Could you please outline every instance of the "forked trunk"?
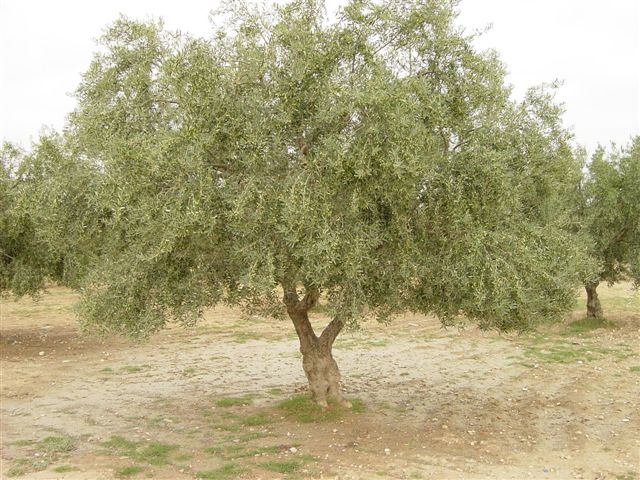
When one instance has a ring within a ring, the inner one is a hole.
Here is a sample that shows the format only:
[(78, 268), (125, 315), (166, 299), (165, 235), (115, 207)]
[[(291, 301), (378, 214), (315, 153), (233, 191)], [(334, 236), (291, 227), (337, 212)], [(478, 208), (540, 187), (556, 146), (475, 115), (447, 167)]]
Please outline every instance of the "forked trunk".
[(332, 320), (319, 337), (315, 333), (308, 317), (308, 311), (316, 302), (318, 298), (310, 298), (308, 293), (301, 302), (295, 293), (285, 291), (285, 301), (288, 313), (295, 327), (300, 343), (300, 348), (303, 358), (303, 368), (306, 375), (313, 400), (323, 408), (328, 408), (328, 400), (333, 400), (345, 407), (351, 407), (350, 403), (342, 395), (340, 387), (340, 380), (341, 376), (336, 362), (332, 355), (332, 346), (337, 336), (343, 328), (343, 322), (337, 319)]
[(602, 318), (603, 313), (601, 305), (598, 297), (597, 290), (598, 283), (597, 282), (593, 283), (588, 283), (585, 287), (587, 294), (587, 317), (592, 318)]
[[(340, 386), (341, 377), (338, 366), (332, 355), (332, 344), (342, 327), (341, 323), (335, 320), (331, 322), (320, 337), (316, 336), (305, 312), (301, 314), (290, 315), (295, 326), (300, 342), (300, 348), (303, 358), (303, 368), (308, 381), (313, 400), (323, 408), (327, 408), (329, 399), (333, 399), (344, 406), (350, 406), (349, 402), (345, 400), (341, 393)], [(337, 329), (331, 340), (324, 334), (330, 329)]]

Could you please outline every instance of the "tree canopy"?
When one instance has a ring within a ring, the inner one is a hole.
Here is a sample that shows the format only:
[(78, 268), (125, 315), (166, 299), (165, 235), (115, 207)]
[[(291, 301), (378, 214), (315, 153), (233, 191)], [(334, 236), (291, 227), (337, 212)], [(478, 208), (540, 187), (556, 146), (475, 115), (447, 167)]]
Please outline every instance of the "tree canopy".
[(596, 292), (597, 283), (604, 281), (612, 284), (629, 277), (634, 280), (636, 287), (640, 284), (640, 136), (635, 136), (626, 148), (612, 148), (609, 153), (602, 147), (598, 147), (589, 164), (584, 186), (582, 215), (590, 241), (591, 255), (599, 263), (599, 269), (595, 280), (587, 282), (588, 302), (588, 316), (602, 316), (602, 311)]
[[(320, 1), (298, 0), (266, 12), (233, 2), (217, 16), (222, 25), (209, 40), (166, 32), (160, 22), (139, 23), (122, 17), (105, 31), (100, 48), (77, 90), (78, 108), (70, 115), (63, 155), (47, 157), (55, 163), (77, 162), (74, 174), (85, 180), (73, 201), (56, 203), (58, 216), (50, 215), (46, 238), (74, 237), (64, 257), (82, 277), (82, 318), (87, 325), (144, 336), (172, 321), (194, 323), (204, 309), (222, 301), (276, 317), (290, 314), (302, 342), (306, 371), (311, 383), (309, 351), (329, 347), (343, 326), (371, 317), (384, 321), (405, 310), (436, 314), (448, 325), (467, 318), (485, 328), (522, 329), (560, 314), (573, 304), (573, 288), (585, 275), (583, 245), (573, 233), (567, 192), (574, 191), (580, 180), (580, 166), (575, 160), (551, 88), (533, 88), (521, 102), (511, 99), (504, 68), (494, 52), (476, 52), (471, 37), (456, 25), (456, 0), (352, 1), (330, 22)], [(321, 299), (333, 321), (317, 338), (306, 314)]]

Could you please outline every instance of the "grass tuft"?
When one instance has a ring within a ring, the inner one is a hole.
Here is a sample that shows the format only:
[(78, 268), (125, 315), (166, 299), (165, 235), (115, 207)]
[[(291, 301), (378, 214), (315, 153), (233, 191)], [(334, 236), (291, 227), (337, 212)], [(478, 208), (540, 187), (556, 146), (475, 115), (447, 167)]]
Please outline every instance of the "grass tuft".
[(216, 401), (216, 406), (221, 407), (246, 406), (251, 404), (253, 397), (252, 395), (247, 395), (240, 397), (230, 397), (222, 398)]
[(314, 402), (309, 394), (302, 394), (282, 401), (277, 405), (288, 417), (293, 417), (298, 421), (302, 423), (315, 423), (335, 421), (341, 417), (345, 412), (352, 411), (358, 413), (364, 411), (364, 406), (361, 400), (357, 399), (352, 400), (352, 409), (346, 409), (334, 403), (330, 403), (330, 409), (324, 410)]
[(168, 458), (170, 453), (176, 450), (179, 446), (165, 444), (154, 442), (147, 443), (143, 442), (135, 442), (120, 436), (113, 436), (107, 441), (102, 443), (102, 446), (120, 455), (126, 456), (135, 460), (158, 466), (170, 463)]
[(592, 331), (597, 329), (604, 328), (610, 329), (618, 327), (614, 322), (607, 320), (603, 318), (599, 318), (585, 317), (585, 318), (571, 322), (568, 326), (569, 331), (573, 333), (584, 333)]
[(51, 436), (44, 439), (40, 444), (43, 449), (48, 453), (66, 453), (72, 451), (76, 448), (76, 443), (74, 439), (68, 436), (56, 437), (58, 436)]
[(273, 471), (279, 473), (286, 474), (293, 473), (301, 467), (302, 463), (296, 460), (285, 460), (283, 461), (272, 461), (264, 462), (260, 463), (260, 466), (268, 470)]
[(286, 449), (287, 447), (280, 445), (264, 447), (250, 448), (248, 449), (241, 445), (228, 445), (221, 447), (209, 447), (204, 449), (204, 452), (209, 453), (226, 460), (234, 460), (242, 458), (252, 457), (279, 453)]
[(196, 478), (202, 479), (213, 480), (225, 480), (237, 477), (245, 471), (238, 465), (233, 463), (229, 463), (217, 469), (205, 471), (201, 471), (196, 473)]
[(245, 426), (257, 426), (266, 425), (272, 423), (272, 418), (267, 414), (263, 412), (253, 415), (249, 416), (242, 420), (242, 424)]
[(15, 459), (12, 466), (6, 474), (10, 477), (20, 476), (30, 472), (40, 471), (45, 469), (52, 463), (65, 456), (76, 448), (76, 440), (72, 437), (66, 436), (49, 436), (38, 442), (34, 442), (29, 440), (19, 441), (22, 446), (27, 446), (35, 447), (41, 455), (33, 458), (19, 458)]
[(144, 468), (139, 466), (129, 466), (120, 469), (115, 472), (116, 476), (119, 477), (127, 477), (135, 475), (144, 471)]

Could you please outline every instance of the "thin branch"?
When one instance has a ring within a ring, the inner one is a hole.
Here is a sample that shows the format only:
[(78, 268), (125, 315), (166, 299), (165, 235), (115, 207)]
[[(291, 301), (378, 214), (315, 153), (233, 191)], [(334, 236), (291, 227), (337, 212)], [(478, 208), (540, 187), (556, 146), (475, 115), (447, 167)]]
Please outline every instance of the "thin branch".
[(13, 261), (17, 260), (12, 256), (3, 251), (1, 252), (3, 256), (4, 256), (8, 258)]

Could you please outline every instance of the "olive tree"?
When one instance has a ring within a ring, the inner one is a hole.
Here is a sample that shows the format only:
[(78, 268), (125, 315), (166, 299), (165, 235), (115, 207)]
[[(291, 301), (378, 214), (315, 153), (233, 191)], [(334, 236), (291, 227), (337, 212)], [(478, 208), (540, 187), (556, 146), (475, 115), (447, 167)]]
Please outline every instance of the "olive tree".
[(17, 211), (16, 206), (16, 199), (18, 195), (18, 183), (16, 177), (16, 171), (24, 153), (14, 145), (5, 142), (0, 153), (1, 158), (0, 183), (0, 294), (14, 292), (18, 295), (37, 292), (42, 286), (46, 262), (41, 261), (43, 256), (35, 237), (34, 226), (29, 217)]
[[(557, 106), (548, 88), (532, 89), (522, 103), (511, 100), (502, 64), (493, 52), (476, 52), (470, 36), (457, 26), (455, 0), (351, 1), (332, 22), (327, 19), (322, 2), (299, 0), (267, 12), (235, 2), (215, 17), (221, 26), (209, 40), (167, 33), (160, 23), (140, 23), (121, 18), (105, 31), (100, 48), (77, 91), (78, 107), (71, 115), (67, 133), (76, 160), (93, 164), (96, 173), (90, 207), (99, 224), (99, 242), (94, 242), (82, 286), (81, 317), (87, 327), (145, 336), (172, 321), (190, 325), (208, 308), (222, 301), (276, 318), (289, 317), (298, 333), (304, 368), (314, 400), (324, 407), (330, 398), (347, 405), (339, 390), (340, 375), (331, 347), (342, 329), (371, 317), (383, 322), (404, 311), (437, 314), (446, 326), (470, 320), (485, 328), (521, 330), (559, 315), (573, 303), (573, 289), (583, 276), (581, 243), (572, 236), (563, 195), (580, 177)], [(322, 301), (331, 320), (321, 333), (314, 331), (308, 313)]]
[(47, 281), (77, 287), (87, 268), (93, 263), (89, 260), (99, 251), (98, 237), (101, 231), (100, 212), (92, 204), (92, 195), (100, 173), (94, 162), (83, 160), (73, 153), (71, 141), (55, 133), (47, 133), (42, 135), (28, 153), (11, 144), (5, 144), (2, 153), (3, 174), (0, 195), (1, 202), (0, 221), (0, 250), (2, 257), (0, 277), (0, 292), (17, 296), (28, 294), (36, 297), (45, 287)]
[(591, 241), (591, 255), (599, 262), (599, 269), (595, 278), (586, 283), (587, 301), (587, 317), (601, 318), (603, 313), (596, 289), (600, 282), (615, 283), (625, 278), (632, 277), (637, 287), (640, 282), (640, 136), (636, 136), (626, 148), (618, 149), (614, 147), (608, 154), (602, 146), (597, 149), (589, 163), (583, 190), (584, 194), (582, 215), (586, 229)]

